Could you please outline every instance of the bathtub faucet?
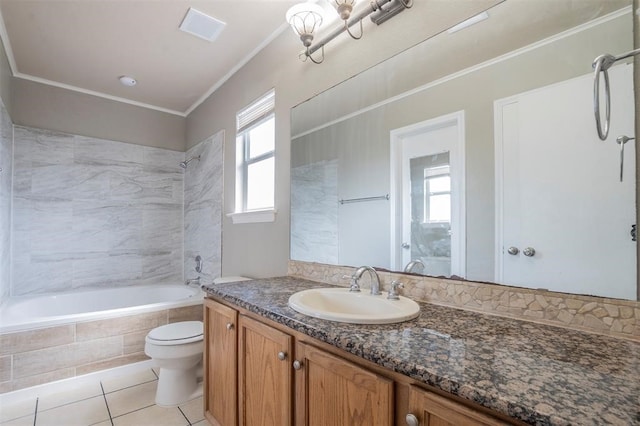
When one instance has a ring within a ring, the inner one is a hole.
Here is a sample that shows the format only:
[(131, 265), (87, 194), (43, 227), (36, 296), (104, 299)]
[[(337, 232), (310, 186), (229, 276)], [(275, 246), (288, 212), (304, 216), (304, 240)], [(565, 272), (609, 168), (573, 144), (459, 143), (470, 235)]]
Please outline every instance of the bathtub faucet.
[(188, 279), (185, 281), (185, 285), (190, 286), (194, 284), (198, 286), (199, 288), (200, 284), (200, 276), (197, 277), (193, 279)]

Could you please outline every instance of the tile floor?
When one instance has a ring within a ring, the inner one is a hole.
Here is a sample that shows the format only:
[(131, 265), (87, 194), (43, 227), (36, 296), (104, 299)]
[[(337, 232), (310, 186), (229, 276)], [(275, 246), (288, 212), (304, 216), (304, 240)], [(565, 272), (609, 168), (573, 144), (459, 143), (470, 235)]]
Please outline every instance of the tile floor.
[(203, 416), (203, 401), (201, 396), (174, 408), (165, 408), (155, 405), (154, 401), (157, 382), (157, 374), (151, 368), (143, 371), (93, 383), (65, 392), (48, 394), (7, 406), (0, 406), (0, 425), (13, 426), (144, 426), (210, 426)]

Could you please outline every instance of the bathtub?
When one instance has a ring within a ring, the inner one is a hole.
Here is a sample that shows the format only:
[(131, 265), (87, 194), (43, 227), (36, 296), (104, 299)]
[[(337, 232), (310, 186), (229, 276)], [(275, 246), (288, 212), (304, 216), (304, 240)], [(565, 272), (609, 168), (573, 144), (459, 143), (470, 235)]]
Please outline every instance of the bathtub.
[(0, 308), (0, 334), (9, 332), (22, 331), (64, 324), (130, 315), (164, 309), (201, 304), (204, 294), (200, 289), (181, 285), (145, 285), (139, 286), (121, 287), (32, 296), (11, 297)]
[(0, 387), (0, 394), (50, 382), (74, 377), (148, 360), (144, 352), (145, 335), (153, 328), (169, 323), (180, 321), (202, 320), (202, 305), (204, 294), (200, 289), (179, 285), (147, 285), (93, 290), (46, 295), (9, 298), (0, 308)]

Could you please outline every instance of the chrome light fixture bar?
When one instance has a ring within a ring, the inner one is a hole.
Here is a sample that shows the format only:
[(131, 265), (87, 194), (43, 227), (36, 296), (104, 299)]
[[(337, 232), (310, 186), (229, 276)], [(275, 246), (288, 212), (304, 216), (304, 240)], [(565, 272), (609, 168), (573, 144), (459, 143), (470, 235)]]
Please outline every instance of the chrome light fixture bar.
[[(305, 3), (295, 5), (286, 12), (286, 19), (300, 38), (306, 50), (300, 55), (304, 62), (308, 59), (317, 64), (322, 63), (324, 59), (324, 46), (339, 35), (345, 31), (354, 39), (360, 39), (363, 33), (362, 28), (362, 20), (371, 14), (371, 20), (378, 25), (382, 23), (404, 10), (413, 6), (413, 0), (371, 0), (368, 6), (352, 15), (353, 8), (357, 0), (331, 0), (344, 24), (330, 31), (313, 45), (313, 40), (316, 32), (322, 22), (322, 8), (315, 3), (309, 1)], [(360, 35), (356, 36), (348, 29), (356, 24), (360, 24)], [(312, 54), (319, 50), (323, 52), (319, 59), (312, 58)]]

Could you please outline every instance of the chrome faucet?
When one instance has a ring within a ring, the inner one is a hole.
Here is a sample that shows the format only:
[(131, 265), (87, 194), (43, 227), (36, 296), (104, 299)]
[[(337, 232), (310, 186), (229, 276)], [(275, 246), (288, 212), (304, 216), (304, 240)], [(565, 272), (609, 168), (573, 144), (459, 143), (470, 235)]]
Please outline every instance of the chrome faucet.
[(188, 279), (185, 281), (185, 285), (190, 286), (194, 284), (200, 286), (200, 276), (195, 277), (197, 278), (192, 279)]
[(414, 268), (414, 267), (419, 266), (423, 271), (425, 267), (425, 266), (423, 262), (418, 259), (414, 259), (416, 260), (412, 260), (404, 267), (403, 272), (408, 273), (412, 273)]
[(356, 270), (352, 276), (352, 282), (359, 287), (358, 280), (361, 278), (365, 271), (368, 271), (371, 277), (371, 288), (370, 295), (381, 295), (380, 289), (380, 285), (379, 278), (375, 269), (369, 266), (361, 266)]

